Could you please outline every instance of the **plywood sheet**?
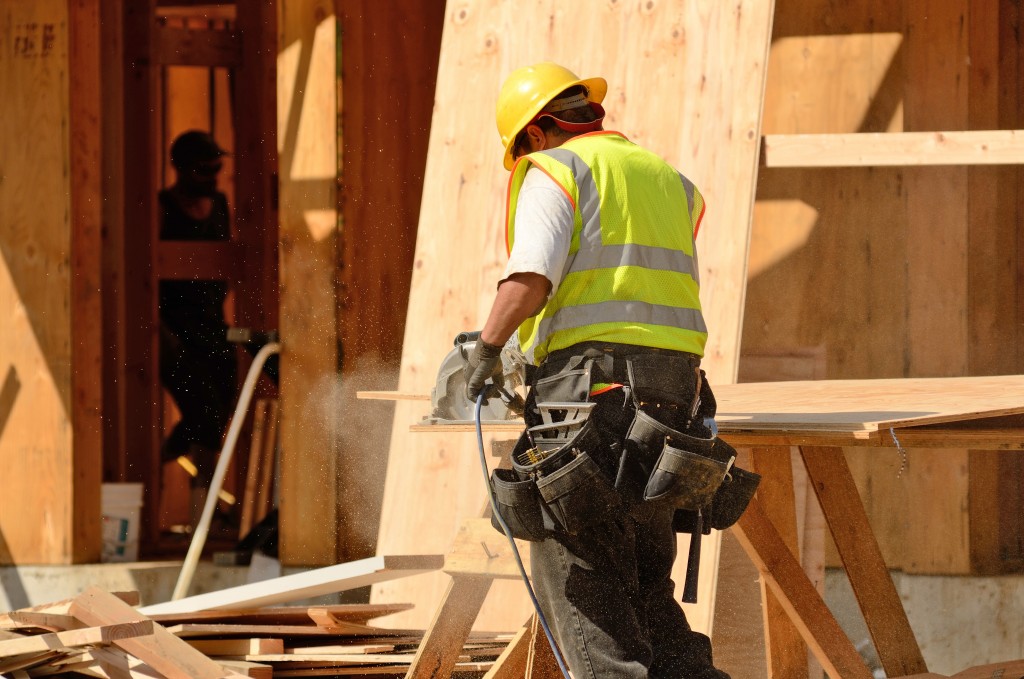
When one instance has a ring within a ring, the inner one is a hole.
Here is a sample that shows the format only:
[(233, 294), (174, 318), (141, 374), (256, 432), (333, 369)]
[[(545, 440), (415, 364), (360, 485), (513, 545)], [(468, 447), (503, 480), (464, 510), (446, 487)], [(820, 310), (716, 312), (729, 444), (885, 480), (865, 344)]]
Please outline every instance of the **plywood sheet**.
[[(506, 173), (500, 165), (501, 149), (494, 127), (493, 104), (503, 78), (516, 67), (544, 60), (560, 61), (585, 77), (598, 74), (609, 79), (605, 128), (617, 130), (661, 154), (699, 185), (709, 204), (698, 241), (705, 313), (712, 335), (705, 367), (713, 384), (733, 382), (744, 288), (750, 205), (760, 134), (759, 122), (766, 52), (774, 2), (739, 1), (728, 3), (675, 0), (595, 3), (584, 13), (570, 0), (530, 0), (518, 3), (461, 0), (448, 4), (443, 38), (399, 389), (424, 393), (431, 388), (437, 368), (458, 332), (482, 326), (505, 261), (502, 221)], [(461, 520), (477, 515), (486, 495), (471, 433), (441, 439), (412, 434), (407, 429), (422, 416), (422, 403), (397, 402), (377, 553), (448, 549)], [(380, 600), (414, 600), (421, 604), (414, 615), (402, 618), (426, 624), (447, 583), (439, 576), (434, 581), (380, 586), (374, 595)], [(479, 625), (495, 620), (514, 630), (528, 614), (526, 598), (517, 590), (513, 602), (489, 619), (486, 605)]]
[(748, 429), (765, 430), (851, 432), (867, 434), (888, 428), (963, 421), (987, 417), (1024, 413), (1024, 375), (1011, 376), (858, 380), (842, 380), (724, 385), (716, 389), (719, 428), (723, 432)]

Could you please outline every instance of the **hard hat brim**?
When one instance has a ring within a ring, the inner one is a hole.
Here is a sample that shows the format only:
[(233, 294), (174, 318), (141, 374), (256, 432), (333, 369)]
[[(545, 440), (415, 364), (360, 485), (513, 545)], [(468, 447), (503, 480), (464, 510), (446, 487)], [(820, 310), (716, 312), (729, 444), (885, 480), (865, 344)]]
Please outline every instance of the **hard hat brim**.
[[(601, 104), (607, 94), (608, 85), (606, 80), (600, 76), (586, 79), (581, 79), (565, 84), (560, 91), (579, 85), (584, 86), (587, 90), (587, 98), (588, 102)], [(503, 164), (506, 170), (511, 170), (514, 164), (512, 153), (516, 140), (523, 130), (543, 109), (551, 101), (549, 100), (540, 102), (528, 112), (528, 115), (524, 115), (514, 134), (511, 135), (505, 149)]]

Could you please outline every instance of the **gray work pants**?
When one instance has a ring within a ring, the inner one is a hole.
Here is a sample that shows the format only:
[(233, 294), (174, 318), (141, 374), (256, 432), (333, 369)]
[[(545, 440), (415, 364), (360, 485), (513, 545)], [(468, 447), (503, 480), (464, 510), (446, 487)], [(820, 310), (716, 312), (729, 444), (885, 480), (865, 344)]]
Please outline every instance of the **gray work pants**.
[[(531, 543), (532, 580), (542, 608), (574, 679), (646, 678), (657, 679), (729, 679), (729, 675), (713, 667), (710, 639), (705, 635), (692, 631), (679, 604), (675, 599), (671, 571), (676, 555), (676, 536), (672, 528), (673, 509), (665, 508), (635, 507), (621, 510), (576, 535), (560, 533), (544, 541)], [(597, 418), (604, 440), (624, 436), (635, 410), (624, 400), (620, 391), (601, 396), (592, 418)], [(602, 468), (614, 464), (615, 450), (614, 443), (603, 460), (596, 456)]]

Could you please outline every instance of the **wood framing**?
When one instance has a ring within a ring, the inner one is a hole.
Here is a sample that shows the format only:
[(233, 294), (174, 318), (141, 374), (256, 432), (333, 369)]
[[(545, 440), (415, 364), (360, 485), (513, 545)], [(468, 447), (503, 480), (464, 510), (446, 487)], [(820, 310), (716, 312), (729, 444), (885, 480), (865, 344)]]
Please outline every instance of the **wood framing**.
[(279, 3), (278, 73), (278, 144), (280, 151), (280, 328), (282, 343), (280, 383), (281, 427), (281, 495), (288, 499), (280, 506), (280, 556), (283, 564), (312, 566), (337, 563), (340, 548), (337, 531), (339, 506), (338, 425), (342, 404), (336, 402), (339, 363), (335, 297), (338, 226), (337, 197), (337, 100), (336, 19), (332, 1), (318, 0), (307, 3)]
[(0, 186), (0, 307), (4, 314), (0, 340), (0, 497), (28, 512), (5, 512), (0, 519), (0, 563), (63, 564), (98, 560), (100, 549), (99, 485), (101, 470), (101, 342), (98, 323), (101, 239), (100, 54), (99, 3), (87, 0), (49, 0), (37, 3), (0, 2), (0, 88), (9, 93), (0, 104), (0, 114), (8, 125), (0, 138), (3, 180)]

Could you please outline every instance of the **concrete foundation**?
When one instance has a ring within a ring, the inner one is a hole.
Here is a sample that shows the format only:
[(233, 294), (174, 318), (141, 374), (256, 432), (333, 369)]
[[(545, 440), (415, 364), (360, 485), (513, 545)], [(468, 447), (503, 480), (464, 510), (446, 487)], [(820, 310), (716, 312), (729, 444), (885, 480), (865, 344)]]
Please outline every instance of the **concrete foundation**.
[[(974, 666), (1024, 658), (1024, 575), (985, 577), (908, 575), (899, 572), (892, 572), (893, 579), (929, 670), (936, 673), (950, 675)], [(844, 571), (830, 569), (826, 574), (826, 602), (851, 640), (876, 670), (879, 664), (865, 624)]]

